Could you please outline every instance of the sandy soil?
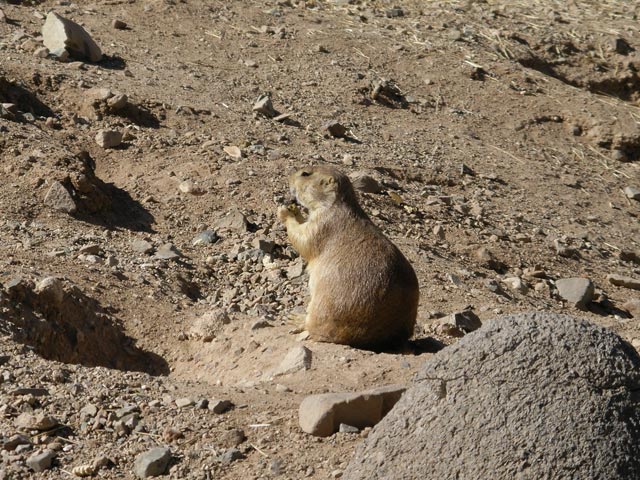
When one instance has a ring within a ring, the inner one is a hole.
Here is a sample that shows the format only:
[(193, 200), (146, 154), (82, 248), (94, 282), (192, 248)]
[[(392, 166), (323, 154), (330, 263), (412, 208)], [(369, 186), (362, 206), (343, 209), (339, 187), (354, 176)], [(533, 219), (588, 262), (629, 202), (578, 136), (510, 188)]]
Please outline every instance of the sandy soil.
[[(454, 340), (430, 327), (438, 317), (471, 308), (483, 321), (504, 313), (540, 310), (572, 313), (609, 327), (640, 347), (638, 291), (610, 283), (610, 273), (640, 280), (640, 202), (625, 193), (628, 187), (640, 188), (640, 7), (631, 2), (493, 2), (280, 1), (111, 0), (95, 2), (1, 2), (0, 9), (0, 103), (14, 105), (0, 117), (0, 153), (3, 181), (0, 187), (0, 435), (4, 446), (0, 478), (71, 478), (73, 468), (106, 458), (94, 473), (101, 478), (133, 478), (135, 455), (159, 444), (172, 448), (169, 478), (338, 478), (365, 432), (318, 439), (301, 432), (297, 420), (298, 404), (307, 394), (359, 390), (389, 384), (408, 384), (426, 359)], [(359, 193), (364, 208), (414, 265), (422, 289), (415, 348), (402, 352), (375, 353), (305, 340), (289, 332), (285, 314), (306, 304), (306, 275), (274, 214), (287, 195), (287, 174), (303, 165), (334, 163), (349, 173), (363, 172), (377, 180), (380, 193)], [(50, 10), (83, 25), (106, 55), (97, 63), (42, 57), (42, 26)], [(585, 276), (595, 284), (594, 301), (579, 311), (557, 295), (556, 279)], [(273, 374), (289, 350), (303, 344), (313, 352), (311, 369), (278, 376)], [(24, 462), (45, 447), (57, 452), (52, 468), (34, 474)], [(21, 414), (50, 414), (57, 426), (39, 431), (17, 421)], [(269, 94), (279, 117), (270, 119), (252, 110), (258, 96)], [(102, 148), (95, 139), (101, 130), (121, 132), (123, 139), (116, 148)], [(221, 415), (204, 407), (203, 400), (229, 399), (235, 406)], [(65, 200), (48, 192), (60, 185), (70, 192), (75, 213), (59, 211)], [(331, 137), (324, 126), (334, 119), (348, 129), (344, 139)], [(25, 446), (7, 448), (8, 438), (27, 433)], [(193, 243), (198, 234), (214, 231), (214, 243)], [(244, 458), (229, 462), (223, 454), (236, 447)], [(120, 94), (126, 95), (126, 105), (114, 105)]]

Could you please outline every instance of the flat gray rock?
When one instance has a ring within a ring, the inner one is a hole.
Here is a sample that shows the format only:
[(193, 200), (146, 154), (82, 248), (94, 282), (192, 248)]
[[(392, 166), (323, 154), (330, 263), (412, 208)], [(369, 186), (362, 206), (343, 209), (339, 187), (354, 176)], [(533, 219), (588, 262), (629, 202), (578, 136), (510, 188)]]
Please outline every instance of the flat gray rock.
[(640, 358), (633, 348), (610, 330), (568, 316), (546, 313), (529, 313), (494, 319), (431, 358), (417, 377), (417, 385), (406, 392), (390, 413), (377, 425), (359, 447), (344, 474), (344, 479), (545, 479), (607, 479), (628, 480), (640, 478), (640, 407), (637, 393), (640, 388)]
[(15, 427), (22, 429), (43, 431), (52, 429), (61, 423), (53, 417), (42, 412), (35, 413), (23, 412), (14, 421)]
[(239, 450), (235, 448), (230, 448), (224, 452), (224, 453), (220, 458), (221, 463), (224, 465), (229, 465), (235, 461), (244, 459), (245, 455)]
[(27, 458), (26, 463), (29, 468), (35, 472), (42, 472), (50, 468), (54, 459), (56, 455), (54, 451), (48, 449), (41, 452), (35, 453)]
[(312, 351), (306, 347), (300, 345), (292, 348), (287, 354), (274, 373), (275, 376), (281, 375), (285, 375), (297, 372), (297, 371), (308, 370), (311, 368), (312, 360)]
[(8, 438), (3, 440), (2, 444), (2, 448), (7, 451), (11, 451), (15, 450), (18, 446), (23, 445), (31, 445), (31, 440), (29, 436), (20, 434), (15, 434)]
[(132, 249), (136, 252), (145, 254), (153, 251), (153, 244), (145, 240), (134, 240), (131, 245)]
[(344, 431), (343, 424), (357, 431), (362, 428), (374, 426), (389, 412), (405, 391), (406, 387), (398, 385), (391, 385), (367, 391), (351, 393), (331, 393), (306, 396), (299, 408), (299, 423), (302, 430), (310, 434), (323, 437), (329, 436), (338, 431)]
[(572, 306), (583, 309), (592, 301), (594, 294), (594, 286), (591, 280), (584, 278), (564, 278), (556, 281), (556, 287), (560, 296)]
[(47, 16), (45, 23), (42, 30), (43, 42), (45, 46), (49, 49), (50, 53), (58, 57), (65, 58), (69, 56), (79, 60), (88, 60), (92, 62), (98, 62), (102, 57), (102, 51), (85, 29), (76, 23), (59, 15), (54, 12), (50, 12)]
[(206, 245), (213, 244), (219, 240), (219, 237), (214, 230), (206, 230), (197, 234), (192, 241), (192, 245), (196, 246), (201, 245)]
[(46, 205), (55, 210), (66, 213), (71, 214), (75, 213), (77, 210), (77, 206), (75, 201), (65, 186), (61, 183), (57, 181), (53, 181), (44, 199)]
[(232, 210), (225, 216), (220, 218), (215, 222), (215, 226), (216, 230), (223, 230), (239, 232), (243, 233), (248, 230), (248, 222), (246, 218), (240, 211), (236, 210)]
[(155, 256), (156, 258), (166, 260), (174, 260), (183, 256), (179, 251), (172, 243), (167, 243), (160, 246), (157, 250)]
[(640, 279), (625, 276), (616, 274), (610, 274), (606, 276), (608, 280), (613, 285), (627, 288), (636, 290), (640, 290)]
[(134, 465), (134, 470), (137, 477), (142, 479), (162, 475), (166, 472), (171, 456), (170, 448), (157, 447), (149, 450), (137, 456)]

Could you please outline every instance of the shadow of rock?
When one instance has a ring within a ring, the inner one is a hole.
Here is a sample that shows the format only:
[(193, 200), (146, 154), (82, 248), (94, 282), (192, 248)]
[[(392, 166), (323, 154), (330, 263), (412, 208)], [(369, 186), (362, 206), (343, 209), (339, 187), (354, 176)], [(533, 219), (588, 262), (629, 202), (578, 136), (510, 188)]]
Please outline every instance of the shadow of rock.
[(74, 216), (83, 221), (109, 229), (122, 228), (127, 230), (154, 233), (152, 226), (155, 221), (153, 215), (149, 212), (137, 201), (130, 196), (128, 192), (112, 184), (103, 182), (97, 178), (101, 189), (108, 195), (110, 201), (110, 205), (108, 209), (104, 209), (96, 212), (81, 208)]
[(105, 54), (101, 60), (97, 64), (106, 69), (113, 70), (124, 70), (126, 67), (126, 63), (123, 58), (116, 55), (110, 56)]
[(587, 309), (591, 312), (598, 315), (605, 317), (614, 316), (624, 319), (628, 319), (633, 318), (631, 314), (627, 311), (619, 308), (615, 305), (607, 298), (604, 298), (599, 301), (592, 302), (587, 305)]
[(160, 127), (160, 121), (150, 110), (142, 106), (133, 104), (128, 104), (127, 107), (116, 113), (119, 116), (127, 119), (139, 126), (143, 127), (156, 129)]
[(5, 79), (0, 72), (0, 103), (8, 103), (15, 104), (19, 112), (24, 113), (30, 113), (36, 116), (45, 117), (49, 117), (53, 116), (53, 111), (46, 105), (39, 100), (36, 95), (25, 88), (10, 82)]
[(154, 217), (138, 202), (131, 197), (128, 192), (102, 180), (95, 175), (95, 162), (88, 152), (82, 151), (76, 155), (62, 160), (62, 166), (68, 173), (66, 177), (59, 179), (73, 197), (77, 206), (77, 212), (73, 215), (81, 220), (110, 229), (119, 228), (135, 231), (154, 232), (151, 226), (155, 221)]
[(369, 86), (365, 87), (359, 90), (364, 96), (360, 102), (365, 105), (370, 105), (375, 102), (388, 108), (397, 109), (404, 109), (408, 108), (409, 104), (406, 98), (397, 85), (393, 80), (382, 79), (378, 79)]
[(430, 337), (424, 337), (422, 338), (417, 338), (409, 341), (409, 345), (412, 350), (412, 354), (419, 355), (425, 353), (436, 353), (446, 347), (446, 344), (434, 338)]
[(561, 73), (559, 68), (553, 63), (531, 51), (528, 51), (515, 59), (524, 67), (535, 70), (545, 75), (555, 78), (568, 85), (589, 91), (596, 94), (615, 97), (623, 101), (630, 102), (637, 100), (640, 96), (640, 77), (637, 72), (633, 71), (624, 74), (619, 72), (615, 69), (607, 70), (603, 73), (598, 74), (594, 73), (590, 77), (584, 78), (570, 72), (566, 74)]
[(280, 122), (288, 126), (296, 127), (297, 128), (301, 128), (303, 127), (301, 123), (298, 121), (292, 118), (285, 118)]
[(436, 353), (446, 347), (446, 344), (432, 337), (425, 337), (421, 338), (416, 338), (400, 344), (393, 344), (381, 349), (377, 348), (365, 348), (362, 350), (368, 350), (377, 353), (381, 353), (401, 355), (420, 355), (424, 353)]
[(98, 301), (88, 296), (77, 286), (55, 277), (44, 278), (36, 287), (30, 280), (14, 279), (5, 286), (5, 291), (0, 291), (0, 306), (2, 306), (4, 325), (11, 333), (15, 340), (33, 348), (36, 353), (46, 359), (92, 367), (99, 366), (127, 371), (140, 371), (155, 375), (165, 375), (169, 373), (169, 366), (163, 358), (151, 352), (144, 351), (135, 345), (135, 340), (124, 333), (121, 322), (100, 305)]
[(98, 88), (94, 88), (87, 91), (80, 104), (79, 114), (93, 120), (101, 120), (107, 116), (111, 115), (126, 119), (134, 123), (139, 126), (149, 128), (159, 128), (161, 122), (156, 115), (148, 108), (134, 103), (124, 95), (115, 93), (108, 89)]

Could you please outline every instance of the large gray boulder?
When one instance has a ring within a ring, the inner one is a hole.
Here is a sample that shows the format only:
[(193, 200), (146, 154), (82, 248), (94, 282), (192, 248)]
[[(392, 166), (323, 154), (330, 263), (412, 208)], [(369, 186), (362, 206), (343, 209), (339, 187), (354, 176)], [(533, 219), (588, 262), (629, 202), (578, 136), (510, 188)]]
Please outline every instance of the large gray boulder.
[(407, 391), (391, 412), (378, 424), (357, 451), (344, 474), (345, 479), (574, 479), (639, 479), (640, 472), (640, 358), (633, 348), (610, 330), (568, 316), (543, 313), (531, 313), (498, 318), (432, 357), (418, 376), (416, 386)]

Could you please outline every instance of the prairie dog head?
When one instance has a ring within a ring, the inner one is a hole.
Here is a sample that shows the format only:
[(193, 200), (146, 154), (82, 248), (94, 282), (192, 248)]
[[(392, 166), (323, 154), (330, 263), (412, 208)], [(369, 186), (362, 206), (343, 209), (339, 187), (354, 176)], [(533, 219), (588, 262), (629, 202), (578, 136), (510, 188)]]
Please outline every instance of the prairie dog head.
[(289, 178), (289, 183), (292, 195), (294, 195), (298, 203), (307, 209), (311, 212), (321, 208), (328, 208), (338, 203), (344, 203), (354, 207), (358, 205), (353, 187), (348, 177), (335, 168), (327, 166), (316, 166), (303, 168), (292, 174)]

